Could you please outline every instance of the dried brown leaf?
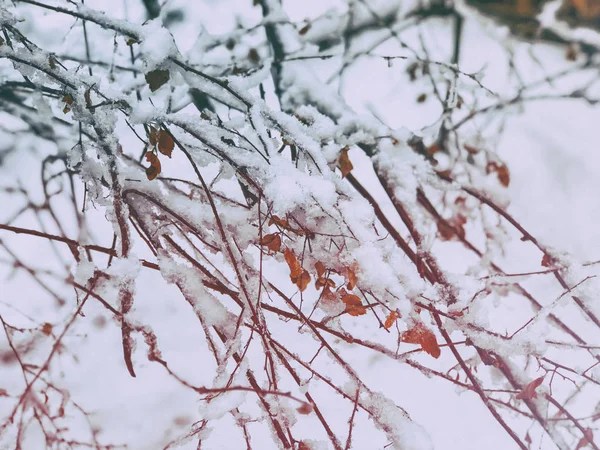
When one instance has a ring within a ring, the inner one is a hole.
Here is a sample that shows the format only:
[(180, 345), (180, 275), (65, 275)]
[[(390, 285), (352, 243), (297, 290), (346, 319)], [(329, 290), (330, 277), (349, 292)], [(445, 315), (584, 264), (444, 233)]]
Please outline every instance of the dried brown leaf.
[(358, 280), (355, 272), (353, 268), (348, 268), (347, 271), (347, 278), (348, 282), (346, 287), (350, 290), (353, 290)]
[(174, 147), (174, 141), (170, 134), (165, 130), (160, 130), (158, 134), (158, 151), (163, 154), (170, 158)]
[(170, 78), (170, 74), (168, 70), (161, 70), (157, 69), (149, 72), (145, 75), (145, 79), (150, 88), (153, 93), (166, 83)]
[(388, 329), (392, 327), (397, 319), (400, 317), (399, 313), (396, 311), (392, 311), (388, 316), (386, 319), (384, 326), (385, 329)]
[(420, 323), (402, 334), (402, 341), (413, 344), (418, 344), (427, 353), (437, 359), (440, 355), (441, 351), (436, 339), (435, 334), (424, 325)]
[(350, 160), (348, 155), (349, 147), (345, 146), (340, 152), (340, 155), (338, 161), (338, 165), (340, 170), (342, 174), (342, 178), (346, 177), (353, 169), (353, 166)]
[(296, 286), (297, 285), (301, 292), (303, 292), (307, 287), (310, 282), (311, 278), (311, 277), (308, 271), (304, 269), (303, 268), (301, 274), (295, 282)]
[(53, 326), (52, 324), (46, 322), (46, 323), (43, 324), (42, 329), (42, 333), (46, 335), (46, 336), (50, 336), (52, 334)]
[(299, 34), (301, 35), (305, 35), (310, 29), (311, 27), (311, 23), (307, 24), (299, 30)]
[(531, 400), (529, 399), (537, 398), (537, 394), (536, 390), (542, 383), (544, 379), (544, 375), (534, 380), (526, 385), (519, 394), (515, 397), (520, 400), (525, 399)]
[(159, 175), (161, 171), (161, 166), (160, 161), (158, 157), (155, 153), (151, 152), (146, 152), (146, 161), (150, 162), (150, 166), (146, 170), (147, 179), (151, 180), (155, 179)]
[(297, 408), (297, 411), (301, 414), (305, 415), (310, 414), (313, 410), (313, 408), (311, 404), (306, 402), (304, 402), (301, 406)]
[(353, 294), (344, 294), (341, 299), (346, 305), (346, 312), (353, 316), (358, 316), (366, 314), (366, 309), (363, 305), (361, 299), (357, 296)]
[(326, 270), (324, 265), (321, 261), (317, 261), (319, 262), (315, 263), (315, 268), (317, 272), (318, 277), (321, 278), (324, 274)]
[(265, 246), (270, 250), (274, 252), (276, 252), (280, 250), (281, 244), (281, 239), (279, 235), (280, 234), (272, 233), (274, 234), (270, 234), (264, 235), (260, 243), (261, 245)]

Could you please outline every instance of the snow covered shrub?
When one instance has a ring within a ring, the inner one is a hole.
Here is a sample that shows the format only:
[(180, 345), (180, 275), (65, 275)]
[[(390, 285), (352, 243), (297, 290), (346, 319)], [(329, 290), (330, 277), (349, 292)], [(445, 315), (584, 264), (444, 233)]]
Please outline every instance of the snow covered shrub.
[[(596, 168), (599, 156), (571, 149), (588, 145), (562, 132), (571, 113), (598, 122), (600, 35), (592, 28), (572, 28), (555, 18), (561, 2), (537, 2), (530, 14), (541, 41), (532, 43), (510, 34), (474, 2), (355, 0), (310, 3), (273, 0), (234, 0), (195, 2), (17, 0), (0, 4), (0, 132), (2, 136), (0, 252), (4, 282), (0, 305), (0, 442), (3, 448), (31, 449), (128, 448), (271, 449), (598, 448), (593, 436), (600, 417), (600, 306), (596, 241), (588, 245), (585, 223), (575, 227), (583, 233), (555, 233), (545, 220), (558, 210), (563, 181), (546, 176), (549, 165), (558, 164), (565, 178), (589, 187), (585, 163)], [(597, 196), (581, 194), (574, 205), (586, 221), (599, 216)], [(543, 135), (534, 139), (514, 128), (514, 123), (536, 124), (546, 116)], [(550, 152), (552, 139), (559, 151), (533, 159), (535, 141)]]

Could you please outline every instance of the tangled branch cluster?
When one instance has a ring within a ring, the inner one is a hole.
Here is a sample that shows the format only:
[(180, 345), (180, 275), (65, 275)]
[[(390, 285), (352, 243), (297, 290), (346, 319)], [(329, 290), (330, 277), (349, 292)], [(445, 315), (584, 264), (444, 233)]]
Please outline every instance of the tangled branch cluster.
[[(397, 2), (349, 1), (344, 13), (325, 14), (307, 22), (291, 22), (279, 0), (259, 0), (254, 9), (261, 14), (258, 24), (215, 37), (205, 32), (184, 56), (159, 18), (139, 25), (75, 2), (3, 1), (0, 11), (1, 111), (8, 118), (0, 131), (12, 153), (43, 142), (40, 197), (22, 185), (3, 185), (2, 196), (17, 206), (0, 223), (2, 262), (56, 301), (56, 314), (48, 319), (25, 314), (27, 298), (2, 297), (0, 320), (5, 334), (2, 344), (2, 372), (20, 371), (22, 380), (0, 390), (0, 443), (23, 449), (31, 432), (43, 435), (46, 448), (116, 448), (120, 445), (71, 394), (60, 360), (75, 358), (74, 332), (95, 334), (90, 311), (101, 311), (96, 326), (111, 321), (119, 326), (123, 360), (131, 377), (137, 377), (144, 358), (201, 403), (200, 419), (162, 444), (166, 449), (191, 442), (210, 449), (210, 431), (225, 427), (233, 448), (351, 449), (362, 434), (375, 448), (432, 449), (428, 436), (393, 395), (394, 386), (377, 387), (367, 381), (371, 356), (383, 356), (391, 372), (402, 366), (473, 392), (521, 450), (531, 448), (532, 440), (549, 439), (559, 448), (598, 448), (592, 432), (598, 421), (598, 379), (600, 314), (596, 263), (580, 262), (543, 244), (506, 210), (510, 171), (484, 140), (491, 130), (498, 134), (515, 107), (552, 98), (596, 104), (598, 58), (593, 47), (566, 68), (498, 93), (485, 86), (483, 73), (465, 73), (459, 66), (464, 20), (484, 20), (463, 3), (399, 8)], [(358, 61), (365, 58), (405, 69), (406, 83), (422, 83), (440, 110), (440, 120), (421, 134), (391, 127), (373, 115), (356, 114), (336, 87)], [(171, 364), (157, 331), (135, 311), (146, 300), (136, 294), (141, 276), (177, 287), (178, 295), (163, 300), (194, 314), (204, 337), (196, 346), (212, 383), (198, 384)], [(52, 53), (21, 29), (20, 16), (35, 21), (38, 14), (71, 22), (70, 36), (77, 34), (85, 55)], [(452, 29), (453, 51), (449, 62), (432, 59), (421, 28), (441, 19)], [(50, 243), (52, 261), (28, 262), (17, 242)], [(526, 287), (527, 279), (553, 278), (555, 296), (539, 298)], [(532, 272), (511, 272), (511, 252), (526, 248)], [(596, 75), (567, 91), (552, 87), (573, 74)], [(340, 64), (328, 77), (317, 76), (314, 68), (333, 60)], [(506, 329), (498, 318), (516, 312), (518, 326)], [(401, 50), (397, 55), (381, 53), (390, 42)], [(440, 255), (451, 250), (453, 263)], [(418, 47), (405, 34), (415, 33)]]

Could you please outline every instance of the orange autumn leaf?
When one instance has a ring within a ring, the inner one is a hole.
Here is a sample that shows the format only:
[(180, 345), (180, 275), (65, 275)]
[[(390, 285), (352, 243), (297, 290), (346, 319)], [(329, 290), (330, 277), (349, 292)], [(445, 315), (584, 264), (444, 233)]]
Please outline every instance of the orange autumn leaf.
[(311, 278), (309, 273), (305, 270), (302, 270), (302, 272), (300, 276), (295, 282), (295, 284), (299, 287), (300, 291), (304, 291), (310, 282)]
[(290, 277), (291, 281), (299, 287), (301, 291), (305, 290), (309, 283), (311, 278), (309, 273), (301, 266), (292, 250), (286, 248), (283, 253), (284, 253), (284, 257), (290, 269)]
[(279, 218), (278, 216), (274, 215), (269, 219), (268, 225), (269, 223), (269, 226), (273, 224), (276, 224), (282, 228), (286, 229), (288, 228), (288, 224), (287, 220)]
[(392, 311), (388, 316), (384, 324), (384, 328), (387, 329), (391, 328), (395, 322), (399, 317), (399, 315), (397, 311)]
[(324, 274), (326, 270), (324, 265), (322, 262), (318, 261), (315, 265), (315, 269), (317, 270), (317, 274), (320, 279)]
[(319, 277), (315, 282), (315, 286), (317, 290), (321, 289), (322, 287), (335, 288), (336, 285), (334, 281), (329, 278)]
[(436, 339), (435, 334), (424, 325), (420, 323), (416, 325), (416, 326), (402, 334), (402, 341), (408, 343), (420, 345), (425, 352), (437, 359), (440, 355), (441, 351)]
[(286, 248), (283, 253), (284, 253), (284, 257), (290, 269), (290, 277), (293, 281), (299, 277), (302, 273), (302, 268), (296, 257), (296, 256), (292, 250)]
[(275, 215), (273, 215), (269, 220), (268, 224), (269, 226), (275, 224), (281, 228), (292, 232), (299, 235), (303, 235), (306, 233), (302, 230), (296, 229), (289, 225), (288, 221), (284, 219), (282, 219)]
[(166, 130), (160, 130), (158, 134), (158, 151), (163, 154), (170, 158), (174, 147), (174, 140)]
[(321, 301), (326, 304), (335, 304), (339, 301), (339, 297), (337, 293), (333, 292), (328, 288), (330, 287), (325, 287), (320, 297), (320, 301)]
[(149, 180), (155, 179), (161, 171), (161, 166), (160, 161), (157, 155), (152, 152), (146, 152), (146, 160), (150, 163), (150, 167), (146, 168), (146, 174)]
[(542, 383), (544, 379), (544, 375), (534, 380), (525, 386), (519, 394), (515, 397), (520, 400), (525, 399), (531, 400), (529, 399), (537, 398), (537, 394), (536, 390)]
[(363, 305), (362, 302), (358, 296), (351, 294), (344, 294), (341, 299), (346, 305), (346, 312), (353, 316), (358, 316), (366, 314), (366, 309)]
[(348, 268), (347, 271), (347, 277), (348, 281), (347, 285), (347, 289), (352, 290), (353, 290), (356, 285), (357, 281), (357, 277), (356, 274), (352, 268)]
[(341, 151), (338, 161), (339, 168), (342, 174), (342, 179), (346, 176), (353, 170), (353, 166), (350, 160), (348, 155), (349, 147), (345, 146)]
[(263, 236), (260, 242), (261, 246), (266, 246), (270, 251), (276, 252), (280, 250), (281, 244), (281, 239), (279, 235), (280, 234), (268, 234)]

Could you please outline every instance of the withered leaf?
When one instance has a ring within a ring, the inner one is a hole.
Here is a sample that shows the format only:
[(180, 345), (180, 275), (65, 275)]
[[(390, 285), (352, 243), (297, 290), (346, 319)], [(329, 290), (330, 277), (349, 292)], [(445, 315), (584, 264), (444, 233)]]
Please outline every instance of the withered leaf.
[(537, 398), (537, 394), (536, 390), (542, 383), (544, 379), (544, 375), (534, 380), (526, 385), (519, 394), (515, 397), (520, 400), (525, 399), (531, 400), (529, 399)]
[(388, 316), (384, 324), (384, 328), (387, 329), (391, 328), (394, 324), (396, 320), (400, 317), (398, 312), (396, 311), (392, 311)]
[(151, 180), (155, 179), (159, 175), (161, 171), (161, 166), (160, 161), (158, 157), (155, 153), (151, 152), (147, 152), (145, 156), (147, 161), (150, 162), (150, 166), (146, 170), (147, 179)]
[(254, 64), (258, 64), (260, 61), (260, 56), (258, 52), (255, 48), (251, 48), (249, 51), (247, 56), (248, 56), (249, 61), (253, 63)]
[(469, 154), (475, 154), (479, 153), (480, 150), (477, 148), (468, 144), (464, 144), (463, 147)]
[(315, 269), (317, 270), (317, 274), (320, 279), (324, 274), (326, 270), (324, 265), (321, 261), (317, 261), (319, 262), (315, 263)]
[(305, 290), (310, 282), (311, 278), (309, 273), (307, 270), (303, 269), (301, 274), (299, 278), (295, 281), (295, 283), (302, 292)]
[(552, 259), (548, 254), (544, 254), (542, 258), (541, 265), (545, 267), (552, 267), (553, 264)]
[(356, 285), (357, 281), (357, 277), (355, 272), (353, 268), (348, 268), (347, 271), (347, 276), (348, 282), (346, 287), (350, 290), (353, 290)]
[(270, 225), (275, 224), (281, 227), (282, 228), (287, 229), (288, 227), (288, 221), (284, 219), (282, 219), (275, 215), (273, 215), (269, 220), (268, 224)]
[(276, 252), (280, 250), (281, 244), (281, 239), (279, 235), (274, 233), (272, 234), (268, 234), (263, 236), (261, 241), (260, 244), (267, 247), (270, 251)]
[(301, 414), (305, 415), (310, 414), (313, 410), (313, 409), (312, 405), (306, 402), (304, 402), (301, 406), (297, 408), (297, 411)]
[(315, 281), (315, 286), (317, 290), (321, 289), (323, 287), (331, 288), (335, 288), (336, 285), (334, 281), (329, 278), (321, 277), (320, 277)]
[(296, 229), (289, 225), (288, 221), (284, 219), (282, 219), (275, 215), (273, 215), (269, 220), (268, 225), (271, 226), (269, 225), (275, 224), (279, 226), (279, 227), (292, 232), (299, 235), (304, 235), (305, 233), (304, 231), (300, 229)]
[(311, 277), (309, 273), (301, 266), (292, 250), (288, 249), (284, 249), (284, 257), (290, 269), (290, 278), (292, 282), (298, 286), (301, 291), (304, 291), (310, 282)]
[(311, 27), (311, 23), (307, 24), (299, 30), (299, 34), (301, 35), (305, 35), (310, 29)]
[(50, 336), (52, 332), (53, 328), (53, 325), (47, 322), (43, 324), (42, 329), (42, 333), (47, 336)]
[(66, 94), (63, 96), (63, 100), (65, 103), (65, 105), (63, 109), (63, 113), (66, 114), (71, 111), (71, 106), (73, 102), (73, 98), (68, 94)]
[(158, 141), (158, 135), (159, 131), (155, 128), (152, 126), (150, 126), (150, 131), (148, 136), (150, 145), (154, 147), (155, 146), (157, 145)]
[(91, 96), (91, 87), (84, 92), (84, 98), (86, 103), (86, 107), (89, 109), (91, 109), (92, 105)]
[(167, 82), (170, 78), (170, 74), (168, 70), (162, 70), (158, 69), (149, 72), (145, 75), (145, 79), (149, 86), (151, 91), (154, 92)]
[(166, 130), (160, 130), (158, 134), (158, 148), (159, 152), (171, 158), (171, 155), (174, 148), (174, 140)]
[(338, 165), (340, 170), (342, 174), (342, 178), (346, 177), (353, 169), (353, 166), (350, 160), (348, 154), (349, 148), (347, 146), (341, 149), (340, 154), (338, 161)]
[(366, 314), (366, 309), (363, 305), (361, 299), (357, 296), (353, 294), (344, 294), (341, 299), (346, 305), (346, 312), (353, 316), (358, 316)]
[(418, 344), (427, 353), (437, 359), (440, 355), (441, 351), (436, 339), (435, 334), (424, 325), (420, 323), (402, 334), (402, 341), (413, 344)]

